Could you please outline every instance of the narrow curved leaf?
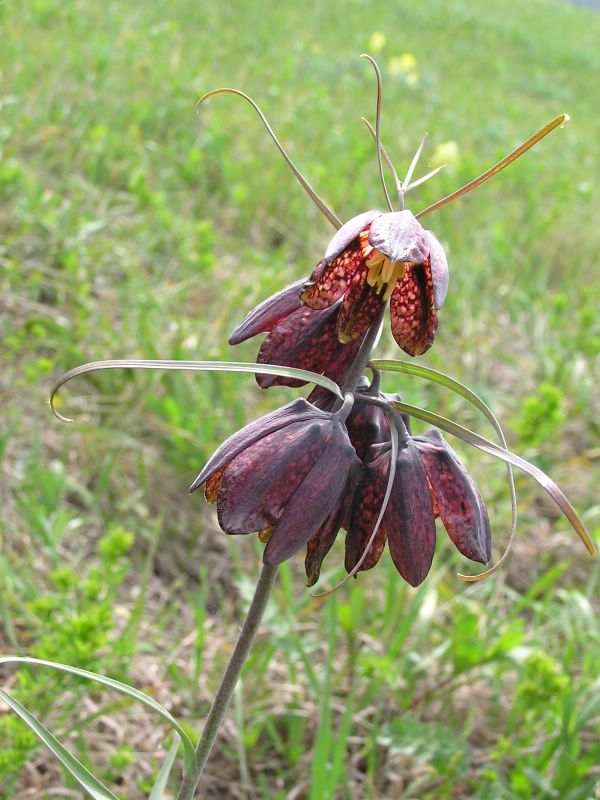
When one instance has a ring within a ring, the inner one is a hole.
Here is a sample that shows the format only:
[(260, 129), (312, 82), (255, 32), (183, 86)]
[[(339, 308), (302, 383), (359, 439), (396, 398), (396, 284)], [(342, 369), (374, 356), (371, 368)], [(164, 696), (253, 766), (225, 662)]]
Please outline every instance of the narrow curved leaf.
[(539, 468), (517, 455), (501, 447), (470, 430), (446, 418), (421, 408), (408, 404), (392, 400), (392, 405), (401, 411), (424, 421), (439, 428), (472, 445), (523, 470), (537, 481), (553, 500), (583, 542), (590, 555), (596, 555), (596, 548), (587, 531), (584, 524), (566, 496), (553, 480)]
[(48, 748), (69, 772), (82, 788), (95, 800), (119, 800), (116, 796), (106, 787), (80, 762), (73, 756), (47, 728), (34, 717), (30, 713), (25, 707), (6, 692), (0, 688), (0, 697), (27, 725), (33, 732)]
[(184, 764), (186, 773), (192, 768), (195, 762), (195, 750), (192, 741), (183, 729), (166, 709), (152, 697), (128, 685), (114, 679), (69, 665), (29, 657), (5, 656), (0, 658), (0, 663), (13, 664), (20, 663), (48, 667), (60, 671), (76, 675), (106, 686), (131, 697), (157, 713), (164, 721), (174, 729), (181, 739), (184, 749)]
[[(444, 373), (416, 363), (398, 360), (374, 359), (368, 363), (375, 370), (395, 372), (411, 375), (435, 382), (460, 395), (482, 412), (494, 428), (504, 449), (509, 449), (502, 427), (493, 412), (481, 397), (459, 381)], [(507, 462), (506, 466), (511, 500), (512, 524), (508, 543), (502, 556), (492, 567), (477, 575), (469, 576), (458, 573), (462, 580), (472, 581), (479, 580), (495, 572), (507, 556), (511, 548), (517, 530), (517, 499), (513, 473), (511, 465)]]
[(215, 361), (155, 360), (121, 359), (85, 363), (65, 373), (56, 381), (52, 387), (49, 400), (52, 411), (59, 420), (68, 423), (73, 421), (61, 415), (56, 409), (54, 405), (55, 396), (59, 389), (72, 379), (81, 375), (101, 370), (126, 368), (154, 370), (213, 371), (234, 372), (243, 372), (253, 374), (269, 374), (286, 377), (313, 383), (331, 391), (334, 395), (343, 400), (343, 395), (338, 385), (327, 377), (305, 370), (268, 364)]
[(175, 733), (172, 744), (166, 756), (156, 781), (147, 800), (163, 800), (164, 794), (172, 768), (176, 758), (180, 742), (180, 737)]

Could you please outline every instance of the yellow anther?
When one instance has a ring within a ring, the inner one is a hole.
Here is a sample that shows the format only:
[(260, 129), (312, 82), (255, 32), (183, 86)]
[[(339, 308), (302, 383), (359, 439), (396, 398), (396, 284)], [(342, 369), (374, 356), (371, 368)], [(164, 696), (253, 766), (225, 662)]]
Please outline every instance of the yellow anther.
[(391, 282), (388, 283), (386, 290), (383, 296), (384, 301), (387, 302), (390, 298), (392, 294), (396, 284), (398, 278), (394, 278)]
[(385, 290), (383, 297), (385, 301), (389, 300), (394, 289), (397, 281), (403, 277), (406, 265), (402, 262), (393, 262), (387, 257), (378, 251), (374, 249), (372, 256), (365, 262), (368, 269), (366, 280), (369, 286), (373, 286), (378, 294)]
[(381, 273), (383, 280), (387, 283), (390, 281), (395, 271), (395, 264), (386, 258), (383, 264)]

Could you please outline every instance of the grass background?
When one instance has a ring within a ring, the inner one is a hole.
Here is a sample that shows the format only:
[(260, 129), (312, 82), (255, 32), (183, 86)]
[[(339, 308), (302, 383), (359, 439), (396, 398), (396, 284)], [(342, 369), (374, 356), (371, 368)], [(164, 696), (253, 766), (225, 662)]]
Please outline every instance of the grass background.
[[(228, 349), (225, 335), (246, 310), (285, 283), (310, 273), (332, 232), (291, 178), (252, 110), (235, 97), (216, 98), (196, 117), (193, 104), (203, 92), (220, 85), (238, 86), (256, 98), (303, 171), (343, 219), (382, 203), (372, 143), (359, 118), (374, 115), (374, 76), (357, 55), (367, 49), (379, 59), (385, 83), (383, 135), (401, 173), (425, 130), (431, 134), (421, 170), (450, 154), (450, 168), (410, 197), (415, 212), (477, 175), (558, 113), (568, 111), (573, 120), (496, 180), (426, 220), (450, 254), (451, 286), (435, 346), (422, 361), (452, 374), (480, 392), (505, 422), (511, 448), (545, 468), (567, 491), (598, 540), (600, 287), (598, 220), (600, 16), (550, 0), (469, 2), (351, 0), (323, 3), (147, 2), (0, 2), (0, 319), (2, 346), (0, 445), (0, 650), (59, 660), (126, 680), (153, 694), (198, 734), (258, 575), (261, 547), (250, 537), (229, 539), (219, 532), (211, 509), (185, 490), (216, 445), (244, 422), (292, 398), (289, 389), (260, 393), (249, 376), (109, 373), (77, 381), (63, 393), (64, 409), (77, 423), (67, 428), (50, 416), (45, 400), (53, 378), (79, 362), (112, 357), (254, 359), (256, 343)], [(600, 782), (598, 569), (536, 486), (518, 475), (521, 530), (507, 569), (480, 585), (463, 585), (454, 574), (465, 567), (440, 531), (434, 571), (416, 592), (402, 584), (388, 559), (323, 603), (304, 589), (301, 557), (284, 566), (259, 639), (198, 795), (219, 798), (490, 798), (594, 799)], [(2, 673), (2, 683), (43, 720), (124, 799), (144, 797), (168, 745), (167, 732), (137, 707), (71, 679), (24, 668)], [(0, 707), (0, 798), (80, 797), (80, 793), (5, 707)], [(461, 449), (487, 500), (499, 554), (511, 525), (504, 468), (481, 455)], [(490, 435), (471, 409), (436, 387), (391, 376), (384, 387)], [(341, 577), (342, 543), (325, 561), (324, 586)], [(378, 354), (396, 354), (387, 337)]]

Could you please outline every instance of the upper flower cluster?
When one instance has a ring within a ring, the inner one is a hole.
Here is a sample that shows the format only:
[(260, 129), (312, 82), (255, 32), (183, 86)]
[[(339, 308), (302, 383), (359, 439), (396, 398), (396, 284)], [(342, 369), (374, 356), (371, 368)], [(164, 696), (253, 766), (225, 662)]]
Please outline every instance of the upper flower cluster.
[(424, 229), (409, 210), (385, 213), (372, 210), (354, 217), (342, 226), (331, 240), (323, 258), (301, 291), (301, 301), (314, 310), (327, 308), (341, 299), (342, 303), (337, 317), (336, 330), (341, 343), (353, 342), (365, 333), (377, 317), (386, 302), (390, 301), (392, 333), (400, 348), (413, 357), (426, 352), (432, 344), (438, 321), (437, 311), (444, 303), (448, 286), (448, 265), (444, 251), (434, 234)]
[[(409, 210), (388, 213), (372, 210), (356, 216), (341, 227), (329, 243), (324, 256), (308, 279), (296, 282), (264, 301), (246, 315), (229, 337), (230, 344), (237, 344), (262, 332), (269, 332), (257, 356), (257, 362), (302, 368), (340, 381), (352, 362), (366, 333), (376, 323), (385, 304), (390, 301), (392, 333), (399, 346), (411, 356), (423, 354), (432, 345), (438, 322), (437, 310), (443, 306), (448, 286), (448, 265), (444, 250), (432, 232), (424, 229)], [(290, 379), (261, 375), (257, 379), (263, 388), (275, 384), (302, 385)]]

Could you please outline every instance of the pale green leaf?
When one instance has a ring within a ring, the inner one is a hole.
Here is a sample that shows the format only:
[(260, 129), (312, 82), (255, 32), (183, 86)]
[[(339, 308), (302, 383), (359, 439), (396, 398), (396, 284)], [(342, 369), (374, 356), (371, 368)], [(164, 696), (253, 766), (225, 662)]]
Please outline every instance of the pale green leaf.
[(30, 714), (26, 708), (4, 690), (0, 689), (0, 697), (27, 725), (33, 732), (49, 749), (87, 793), (95, 800), (119, 800), (116, 796), (107, 788), (82, 764), (74, 757), (46, 727)]
[(159, 774), (149, 796), (148, 800), (162, 800), (174, 762), (176, 758), (180, 742), (180, 738), (176, 733), (172, 744), (163, 763)]
[(165, 722), (173, 728), (180, 737), (184, 748), (184, 763), (186, 772), (190, 770), (195, 762), (195, 751), (194, 746), (189, 737), (168, 711), (159, 703), (150, 696), (128, 685), (114, 679), (75, 667), (54, 662), (27, 657), (9, 656), (0, 657), (0, 663), (14, 664), (19, 663), (43, 666), (78, 676), (106, 686), (131, 697), (157, 713)]
[(291, 367), (265, 364), (238, 362), (209, 361), (159, 360), (122, 359), (92, 362), (81, 365), (62, 375), (54, 384), (51, 390), (49, 400), (51, 408), (56, 417), (64, 422), (72, 422), (72, 420), (61, 415), (54, 407), (55, 396), (59, 389), (72, 379), (84, 374), (101, 370), (112, 369), (130, 369), (165, 370), (242, 372), (253, 374), (268, 374), (300, 380), (315, 384), (327, 389), (340, 399), (344, 398), (339, 386), (335, 382), (324, 376), (308, 371)]

